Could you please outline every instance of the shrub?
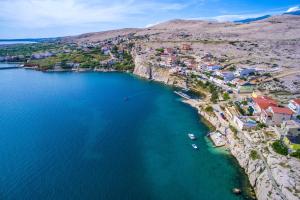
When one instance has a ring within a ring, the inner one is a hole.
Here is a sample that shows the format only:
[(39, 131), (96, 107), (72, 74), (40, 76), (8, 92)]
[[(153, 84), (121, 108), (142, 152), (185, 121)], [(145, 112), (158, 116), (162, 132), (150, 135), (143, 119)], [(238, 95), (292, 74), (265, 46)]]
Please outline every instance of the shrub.
[(250, 154), (250, 158), (253, 160), (261, 159), (260, 158), (260, 157), (256, 150), (251, 150)]
[(211, 106), (207, 106), (205, 109), (206, 112), (213, 112), (213, 108)]
[(281, 140), (276, 140), (278, 141), (275, 141), (272, 145), (273, 150), (277, 153), (283, 155), (288, 155), (288, 148), (283, 144)]
[(228, 93), (227, 92), (223, 94), (223, 98), (225, 101), (230, 99), (230, 97)]
[(235, 134), (237, 134), (238, 130), (234, 127), (235, 126), (229, 125), (230, 130)]
[(297, 151), (290, 154), (290, 155), (299, 159), (300, 159), (300, 150), (297, 150)]

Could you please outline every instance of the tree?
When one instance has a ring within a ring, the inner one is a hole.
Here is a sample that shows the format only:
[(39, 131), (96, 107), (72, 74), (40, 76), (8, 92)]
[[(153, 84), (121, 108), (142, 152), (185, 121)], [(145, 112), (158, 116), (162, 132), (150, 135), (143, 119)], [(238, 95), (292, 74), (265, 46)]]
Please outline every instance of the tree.
[(228, 93), (226, 91), (223, 95), (223, 99), (226, 101), (230, 99), (230, 97)]

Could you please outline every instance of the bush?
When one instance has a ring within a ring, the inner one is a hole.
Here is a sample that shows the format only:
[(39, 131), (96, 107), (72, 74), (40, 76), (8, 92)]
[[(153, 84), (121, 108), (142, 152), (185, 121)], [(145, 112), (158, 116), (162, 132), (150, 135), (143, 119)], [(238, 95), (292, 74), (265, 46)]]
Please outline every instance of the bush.
[(230, 99), (230, 97), (228, 93), (227, 92), (223, 94), (223, 98), (225, 101)]
[(260, 122), (259, 122), (256, 127), (256, 130), (259, 130), (266, 127), (266, 125), (264, 123)]
[(229, 125), (230, 130), (235, 134), (237, 134), (238, 130), (234, 127), (235, 126)]
[(261, 159), (260, 158), (260, 157), (256, 150), (251, 150), (250, 154), (250, 158), (253, 160)]
[(300, 159), (300, 150), (297, 150), (297, 151), (290, 154), (290, 155), (299, 159)]
[(275, 141), (272, 145), (273, 150), (277, 153), (283, 155), (288, 155), (288, 148), (283, 144), (281, 140), (276, 140), (278, 141)]
[(205, 109), (206, 112), (211, 112), (209, 113), (213, 112), (213, 108), (211, 106), (207, 106)]

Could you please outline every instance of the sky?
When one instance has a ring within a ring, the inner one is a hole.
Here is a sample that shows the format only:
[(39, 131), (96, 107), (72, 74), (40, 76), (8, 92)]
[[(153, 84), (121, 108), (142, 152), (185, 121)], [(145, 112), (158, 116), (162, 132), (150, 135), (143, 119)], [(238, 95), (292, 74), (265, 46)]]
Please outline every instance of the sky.
[(53, 37), (82, 34), (81, 33), (93, 32), (123, 28), (141, 28), (150, 26), (165, 21), (173, 19), (199, 19), (223, 21), (230, 21), (261, 16), (268, 14), (274, 15), (289, 11), (295, 11), (300, 9), (300, 0), (150, 0), (51, 0), (0, 0), (0, 38), (4, 39), (21, 38), (30, 38)]

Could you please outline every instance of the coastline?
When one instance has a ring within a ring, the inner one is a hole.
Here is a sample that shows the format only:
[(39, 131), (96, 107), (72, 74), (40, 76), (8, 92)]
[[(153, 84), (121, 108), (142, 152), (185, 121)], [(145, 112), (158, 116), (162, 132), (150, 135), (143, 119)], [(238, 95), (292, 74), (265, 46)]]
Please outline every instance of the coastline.
[[(249, 153), (253, 148), (245, 136), (241, 134), (235, 134), (229, 130), (225, 131), (222, 127), (217, 128), (218, 119), (209, 115), (203, 111), (201, 109), (199, 106), (205, 104), (205, 100), (199, 101), (191, 99), (187, 100), (184, 99), (183, 102), (193, 107), (197, 110), (199, 115), (209, 124), (211, 128), (215, 128), (222, 133), (226, 135), (228, 144), (226, 146), (229, 150), (229, 152), (236, 160), (241, 169), (243, 169), (249, 181), (255, 192), (256, 198), (260, 200), (268, 199), (283, 200), (290, 199), (294, 199), (294, 197), (290, 198), (286, 198), (286, 193), (284, 196), (279, 188), (279, 184), (275, 181), (273, 176), (270, 177), (270, 170), (265, 160), (257, 159), (259, 160), (253, 160), (249, 157), (250, 153)], [(155, 78), (150, 79), (163, 84), (175, 87), (174, 83), (167, 81)], [(149, 78), (141, 75), (137, 73), (133, 72), (132, 74), (136, 75), (141, 78), (149, 80)], [(176, 85), (177, 88), (185, 88), (180, 85)], [(90, 70), (90, 72), (94, 72), (94, 70)], [(56, 72), (61, 72), (60, 70)], [(75, 70), (71, 72), (76, 72)]]

